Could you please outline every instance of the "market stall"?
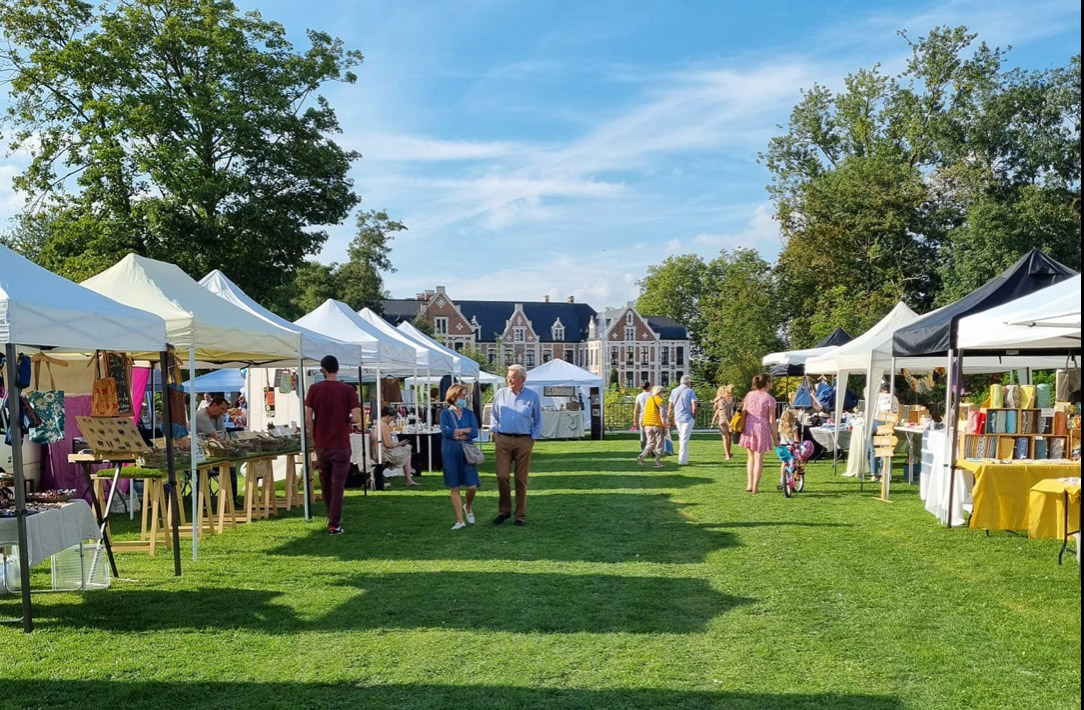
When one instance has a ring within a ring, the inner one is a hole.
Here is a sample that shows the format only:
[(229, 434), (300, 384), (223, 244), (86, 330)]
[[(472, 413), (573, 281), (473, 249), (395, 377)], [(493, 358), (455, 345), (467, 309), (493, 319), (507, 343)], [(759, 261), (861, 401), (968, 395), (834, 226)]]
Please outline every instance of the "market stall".
[[(214, 369), (225, 365), (244, 364), (252, 365), (279, 362), (297, 362), (300, 358), (300, 337), (296, 331), (285, 329), (228, 302), (204, 288), (175, 265), (130, 254), (115, 265), (83, 283), (86, 288), (130, 306), (158, 315), (165, 320), (168, 340), (180, 354), (187, 354), (188, 379), (194, 379), (197, 367)], [(189, 469), (194, 488), (192, 498), (192, 521), (195, 526), (200, 518), (196, 495), (197, 469), (202, 454), (189, 436)], [(188, 422), (195, 422), (197, 403), (194, 394), (189, 397)], [(193, 560), (197, 558), (199, 534), (194, 526), (192, 537)]]
[[(22, 622), (25, 632), (33, 628), (29, 574), (31, 553), (23, 466), (22, 393), (29, 385), (31, 358), (24, 360), (19, 354), (74, 353), (85, 354), (104, 348), (119, 352), (141, 352), (164, 358), (166, 347), (166, 326), (162, 318), (123, 305), (53, 274), (0, 245), (0, 342), (4, 347), (5, 366), (3, 373), (9, 414), (11, 442), (14, 505), (12, 509), (22, 601)], [(47, 547), (80, 545), (85, 533), (91, 533), (84, 514), (82, 521), (63, 528), (68, 531), (62, 540)], [(166, 437), (168, 479), (175, 482), (172, 459), (172, 438)], [(59, 431), (70, 425), (53, 420)], [(35, 557), (47, 548), (35, 544)], [(175, 571), (180, 574), (179, 558), (175, 552)], [(54, 389), (53, 402), (63, 396)], [(99, 513), (95, 529), (101, 533)], [(175, 496), (170, 498), (175, 510), (177, 505)]]
[[(590, 429), (591, 413), (588, 404), (598, 398), (604, 385), (602, 378), (563, 360), (555, 359), (528, 371), (526, 386), (538, 392), (543, 398), (543, 438), (582, 438), (586, 430)], [(603, 414), (599, 409), (599, 418)]]
[(852, 337), (843, 328), (837, 328), (828, 336), (820, 341), (812, 348), (772, 353), (762, 358), (762, 364), (773, 377), (794, 376), (801, 376), (807, 373), (804, 365), (809, 359), (827, 355), (837, 347), (841, 346), (851, 341)]
[[(297, 363), (297, 412), (286, 412), (276, 421), (275, 417), (266, 417), (267, 411), (262, 402), (252, 399), (253, 388), (246, 382), (242, 389), (254, 415), (248, 422), (254, 428), (264, 429), (267, 425), (296, 423), (302, 431), (301, 439), (304, 491), (310, 491), (312, 476), (307, 434), (304, 430), (306, 420), (302, 413), (301, 408), (307, 382), (305, 366), (317, 364), (325, 355), (333, 355), (338, 359), (341, 367), (348, 368), (360, 367), (362, 363), (362, 352), (358, 346), (323, 335), (288, 321), (262, 306), (250, 297), (222, 272), (216, 269), (209, 273), (198, 283), (213, 294), (265, 321), (286, 330), (297, 333), (299, 340), (300, 359)], [(275, 370), (261, 367), (259, 372), (251, 373), (253, 377), (261, 380), (257, 390), (263, 392), (270, 384), (270, 379)], [(310, 501), (307, 493), (304, 499), (304, 510), (306, 519), (311, 519)], [(288, 465), (282, 473), (285, 479), (292, 471)], [(294, 366), (293, 362), (272, 364)]]
[[(1070, 269), (1051, 259), (1038, 250), (1032, 250), (1008, 269), (957, 302), (919, 318), (896, 331), (893, 336), (893, 355), (896, 359), (909, 358), (942, 359), (948, 376), (945, 419), (949, 434), (946, 438), (945, 466), (932, 474), (938, 478), (933, 488), (947, 488), (947, 499), (944, 505), (939, 504), (935, 507), (946, 512), (945, 522), (952, 527), (956, 516), (947, 514), (956, 508), (955, 498), (959, 495), (957, 460), (962, 391), (962, 376), (974, 361), (986, 358), (999, 361), (1004, 369), (1020, 369), (1024, 374), (1023, 380), (1028, 379), (1029, 368), (1042, 369), (1064, 366), (1066, 362), (1065, 350), (1052, 349), (1045, 346), (1029, 347), (1027, 343), (1017, 343), (1022, 347), (1009, 347), (1002, 343), (995, 347), (983, 347), (969, 336), (961, 341), (961, 322), (970, 316), (981, 314), (1070, 279), (1077, 274)], [(991, 338), (1000, 338), (1003, 328), (986, 326)]]

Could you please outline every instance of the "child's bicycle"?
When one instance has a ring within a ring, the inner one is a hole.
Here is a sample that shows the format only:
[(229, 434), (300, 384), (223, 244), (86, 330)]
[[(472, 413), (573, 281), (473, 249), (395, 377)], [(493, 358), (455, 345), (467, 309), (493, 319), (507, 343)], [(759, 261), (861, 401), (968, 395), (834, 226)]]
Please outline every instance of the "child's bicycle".
[(776, 446), (776, 453), (783, 465), (782, 481), (780, 486), (787, 498), (791, 498), (794, 493), (804, 491), (805, 479), (805, 463), (811, 456), (813, 452), (812, 442), (804, 441), (798, 444), (780, 445)]

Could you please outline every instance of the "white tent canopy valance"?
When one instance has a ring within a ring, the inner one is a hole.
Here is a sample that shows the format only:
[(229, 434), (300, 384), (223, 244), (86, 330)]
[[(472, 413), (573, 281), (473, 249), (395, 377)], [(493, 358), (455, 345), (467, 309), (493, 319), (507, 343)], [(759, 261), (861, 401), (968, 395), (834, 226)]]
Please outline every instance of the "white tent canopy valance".
[[(303, 359), (311, 363), (318, 362), (326, 355), (335, 355), (342, 367), (356, 367), (361, 365), (361, 349), (356, 345), (331, 338), (290, 322), (258, 304), (220, 270), (216, 269), (208, 273), (199, 283), (210, 292), (230, 303), (275, 326), (298, 334), (300, 353)], [(296, 365), (296, 361), (289, 362), (285, 361), (281, 363), (267, 363), (270, 365)]]
[(415, 341), (427, 347), (446, 354), (453, 359), (455, 368), (451, 373), (466, 378), (479, 377), (480, 367), (476, 361), (450, 349), (426, 335), (410, 323), (402, 322), (396, 328)]
[(411, 373), (416, 375), (419, 369), (428, 373), (434, 373), (447, 374), (455, 372), (456, 363), (452, 357), (445, 353), (426, 346), (414, 340), (368, 308), (364, 308), (357, 312), (358, 316), (367, 322), (374, 328), (387, 337), (413, 350), (415, 354), (415, 359), (412, 367), (404, 368), (388, 368), (387, 373), (404, 374)]
[(416, 354), (414, 349), (395, 339), (390, 338), (362, 318), (345, 303), (329, 298), (320, 306), (296, 321), (295, 323), (323, 335), (360, 346), (363, 360), (363, 366), (367, 368), (386, 367), (412, 367), (416, 361)]
[(602, 388), (604, 384), (603, 378), (562, 359), (554, 359), (527, 372), (527, 385), (532, 387), (555, 386), (571, 386), (594, 387)]
[(299, 358), (297, 334), (272, 324), (244, 310), (224, 301), (201, 286), (177, 266), (133, 254), (129, 254), (112, 267), (82, 283), (86, 288), (135, 308), (161, 316), (166, 321), (168, 341), (180, 352), (194, 350), (197, 361), (210, 363), (231, 362), (258, 362)]
[(1037, 349), (1079, 349), (1081, 330), (1081, 275), (1076, 276), (994, 308), (964, 317), (958, 322), (958, 344), (961, 349), (993, 350), (998, 349), (1014, 350)]
[(167, 342), (165, 321), (159, 316), (125, 305), (54, 274), (0, 244), (0, 343), (12, 343), (28, 348), (43, 348), (91, 353), (97, 349), (107, 349), (127, 352), (161, 352)]

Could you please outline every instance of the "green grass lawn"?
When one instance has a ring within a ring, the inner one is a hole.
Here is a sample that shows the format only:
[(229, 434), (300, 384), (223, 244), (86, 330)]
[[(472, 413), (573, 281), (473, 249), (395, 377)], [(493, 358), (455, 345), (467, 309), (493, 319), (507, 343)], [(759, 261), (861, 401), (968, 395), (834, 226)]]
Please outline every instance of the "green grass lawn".
[[(439, 475), (424, 475), (422, 488), (371, 495), (349, 492), (344, 517), (345, 536), (328, 538), (321, 518), (308, 523), (296, 514), (205, 539), (194, 564), (185, 540), (184, 576), (173, 578), (171, 555), (120, 554), (121, 576), (109, 591), (35, 596), (37, 630), (31, 635), (0, 626), (0, 707), (321, 708), (774, 708), (1080, 708), (1080, 590), (1077, 564), (1056, 565), (1058, 542), (940, 527), (922, 508), (915, 487), (897, 483), (891, 505), (822, 464), (812, 466), (806, 492), (790, 501), (771, 489), (756, 497), (744, 493), (744, 452), (725, 464), (717, 439), (705, 436), (693, 441), (693, 465), (679, 469), (671, 458), (662, 472), (636, 467), (634, 440), (541, 443), (536, 449), (527, 527), (491, 526), (496, 510), (495, 480), (488, 460), (476, 508), (479, 525), (458, 532)], [(18, 598), (0, 596), (0, 618), (18, 614)], [(48, 584), (48, 565), (35, 574), (36, 585)]]

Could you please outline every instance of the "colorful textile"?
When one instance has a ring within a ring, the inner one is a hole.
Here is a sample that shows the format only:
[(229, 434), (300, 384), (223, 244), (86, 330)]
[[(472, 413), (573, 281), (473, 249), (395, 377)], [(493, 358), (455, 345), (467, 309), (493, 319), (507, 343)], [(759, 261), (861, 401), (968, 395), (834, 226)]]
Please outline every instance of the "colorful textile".
[(1029, 409), (1035, 407), (1036, 395), (1036, 386), (1032, 385), (1020, 385), (1020, 398), (1019, 407), (1023, 409)]
[(27, 396), (29, 403), (40, 419), (40, 424), (29, 431), (29, 440), (39, 444), (52, 444), (64, 440), (65, 420), (65, 395), (63, 390), (31, 391)]
[(1040, 384), (1035, 387), (1036, 392), (1035, 403), (1035, 408), (1048, 408), (1052, 406), (1051, 389), (1049, 384)]
[(990, 390), (990, 408), (1002, 408), (1005, 406), (1004, 401), (1004, 389), (1002, 385), (998, 384), (992, 384)]

